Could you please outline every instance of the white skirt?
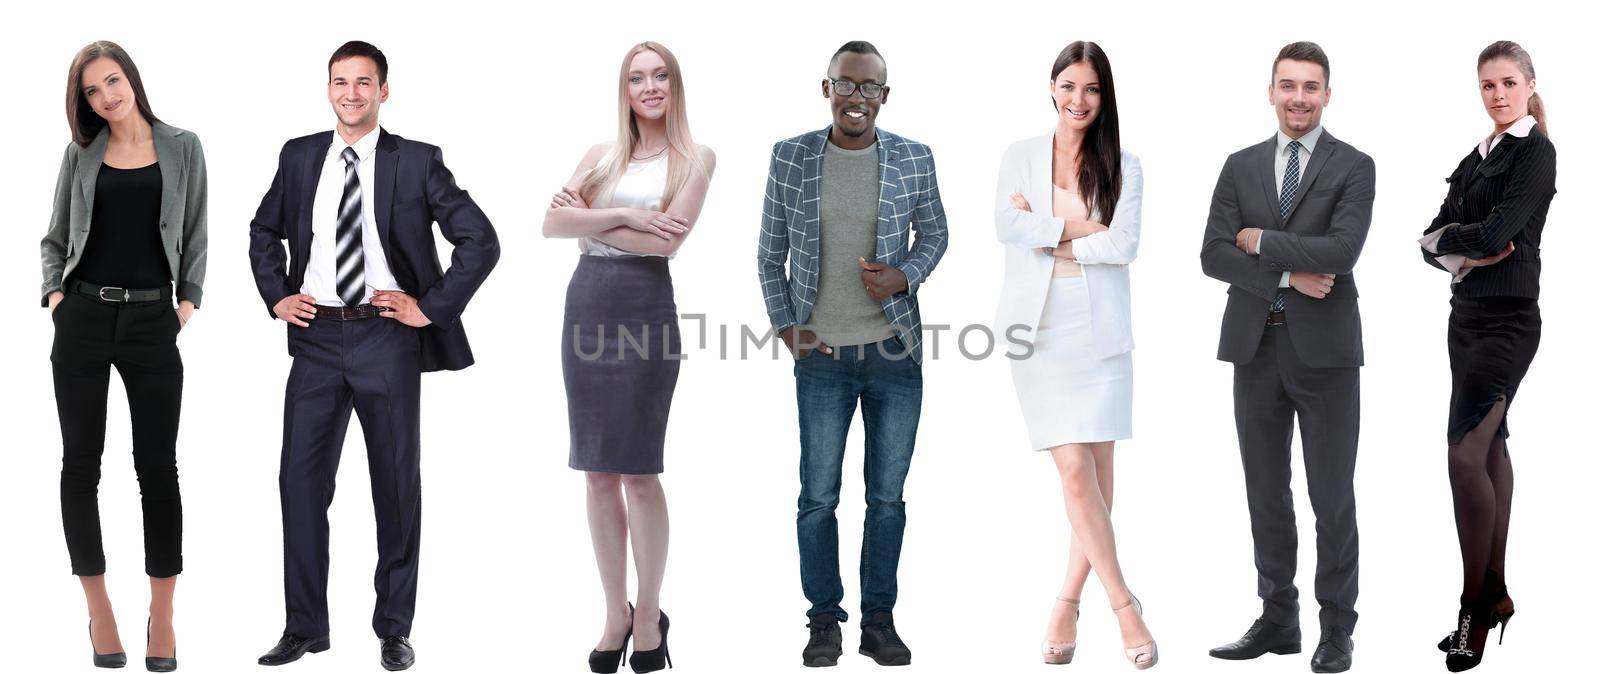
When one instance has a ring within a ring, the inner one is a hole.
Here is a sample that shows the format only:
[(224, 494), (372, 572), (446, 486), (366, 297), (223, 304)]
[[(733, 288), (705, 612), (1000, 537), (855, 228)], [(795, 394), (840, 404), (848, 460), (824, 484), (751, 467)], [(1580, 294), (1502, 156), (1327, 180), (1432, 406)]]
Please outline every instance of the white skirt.
[(1042, 450), (1065, 444), (1113, 441), (1132, 437), (1132, 368), (1131, 351), (1102, 360), (1094, 355), (1089, 297), (1083, 277), (1053, 277), (1034, 338), (1033, 351), (1028, 358), (1011, 361), (1013, 378), (1033, 449)]

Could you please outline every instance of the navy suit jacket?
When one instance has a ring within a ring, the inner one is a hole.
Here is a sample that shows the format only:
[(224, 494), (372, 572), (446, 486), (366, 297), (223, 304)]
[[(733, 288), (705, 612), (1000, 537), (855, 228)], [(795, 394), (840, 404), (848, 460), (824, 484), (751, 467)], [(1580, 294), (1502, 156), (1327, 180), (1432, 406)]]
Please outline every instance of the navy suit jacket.
[[(381, 243), (392, 273), (402, 290), (417, 299), (420, 310), (433, 322), (421, 330), (421, 371), (460, 370), (474, 361), (459, 315), (500, 258), (496, 232), (485, 214), (455, 182), (438, 147), (393, 135), (380, 128), (375, 157), (374, 184), (363, 193), (371, 200)], [(256, 283), (270, 314), (280, 299), (300, 292), (310, 251), (313, 200), (333, 134), (332, 130), (287, 141), (280, 154), (277, 173), (250, 226), (250, 256)], [(454, 246), (448, 271), (441, 269), (431, 225), (436, 222), (445, 238)], [(295, 355), (294, 342), (290, 340), (289, 355)], [(290, 324), (288, 330), (302, 329)]]

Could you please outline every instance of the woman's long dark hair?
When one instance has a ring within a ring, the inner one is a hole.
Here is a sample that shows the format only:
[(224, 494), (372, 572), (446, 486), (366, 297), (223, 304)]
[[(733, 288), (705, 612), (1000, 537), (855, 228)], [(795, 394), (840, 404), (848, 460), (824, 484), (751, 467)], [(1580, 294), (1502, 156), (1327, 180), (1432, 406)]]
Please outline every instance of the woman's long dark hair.
[(1108, 221), (1115, 212), (1122, 185), (1121, 157), (1119, 127), (1114, 83), (1108, 58), (1101, 48), (1093, 42), (1075, 41), (1060, 52), (1052, 68), (1050, 78), (1052, 83), (1063, 70), (1079, 62), (1088, 62), (1095, 70), (1099, 81), (1101, 102), (1099, 113), (1087, 131), (1080, 157), (1078, 179), (1079, 191), (1092, 216)]
[(160, 121), (152, 112), (139, 71), (126, 52), (118, 44), (108, 41), (96, 41), (82, 48), (75, 57), (69, 69), (66, 96), (66, 114), (75, 142), (82, 147), (87, 147), (107, 124), (104, 118), (94, 111), (83, 92), (82, 80), (83, 72), (88, 64), (101, 57), (110, 58), (120, 67), (136, 98), (136, 109), (147, 122), (153, 125)]

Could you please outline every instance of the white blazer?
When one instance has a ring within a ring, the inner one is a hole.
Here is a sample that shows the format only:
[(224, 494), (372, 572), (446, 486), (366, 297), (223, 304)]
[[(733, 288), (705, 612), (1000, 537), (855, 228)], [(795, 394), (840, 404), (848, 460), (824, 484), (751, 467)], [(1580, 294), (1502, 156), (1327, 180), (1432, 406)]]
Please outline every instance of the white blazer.
[[(1012, 354), (1026, 353), (1029, 349), (1014, 342), (1032, 342), (1053, 275), (1055, 257), (1039, 249), (1058, 245), (1065, 221), (1049, 214), (1053, 203), (1052, 160), (1053, 134), (1013, 143), (1002, 158), (996, 195), (995, 218), (998, 239), (1006, 245), (1004, 278), (995, 326), (997, 339), (1005, 341)], [(1134, 260), (1138, 248), (1142, 191), (1142, 171), (1138, 158), (1125, 150), (1121, 154), (1122, 188), (1113, 217), (1106, 224), (1096, 212), (1090, 217), (1107, 225), (1110, 230), (1072, 240), (1073, 250), (1081, 267), (1089, 296), (1094, 353), (1103, 359), (1133, 350), (1129, 265)], [(1021, 193), (1035, 210), (1027, 213), (1014, 208), (1009, 197), (1013, 192)]]

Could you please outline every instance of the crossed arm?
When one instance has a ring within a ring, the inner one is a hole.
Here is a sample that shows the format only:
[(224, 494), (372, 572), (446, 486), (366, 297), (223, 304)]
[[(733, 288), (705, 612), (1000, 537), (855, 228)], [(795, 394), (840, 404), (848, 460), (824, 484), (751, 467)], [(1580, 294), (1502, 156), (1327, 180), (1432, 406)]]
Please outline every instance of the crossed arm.
[(584, 177), (596, 167), (609, 149), (606, 144), (592, 147), (582, 160), (565, 186), (553, 196), (543, 224), (543, 235), (552, 238), (592, 238), (631, 253), (670, 256), (678, 250), (697, 220), (704, 203), (715, 164), (715, 154), (707, 147), (698, 147), (700, 167), (692, 167), (687, 181), (664, 211), (621, 207), (593, 209), (579, 193)]

